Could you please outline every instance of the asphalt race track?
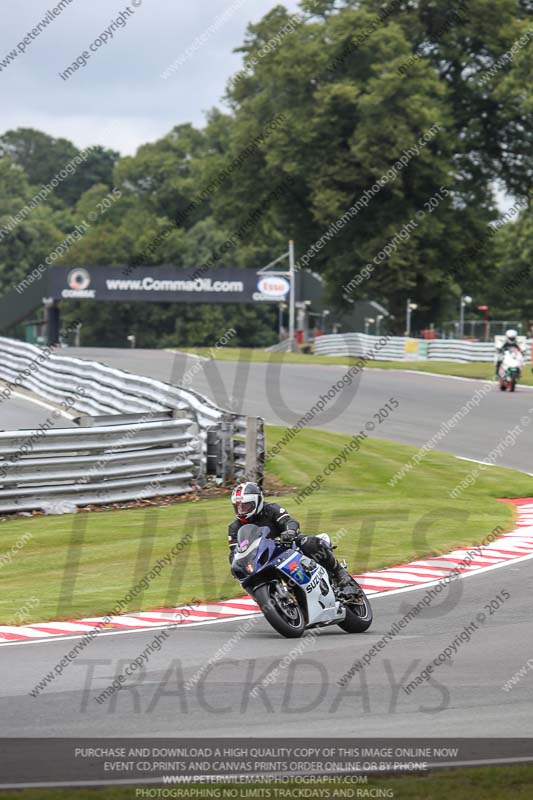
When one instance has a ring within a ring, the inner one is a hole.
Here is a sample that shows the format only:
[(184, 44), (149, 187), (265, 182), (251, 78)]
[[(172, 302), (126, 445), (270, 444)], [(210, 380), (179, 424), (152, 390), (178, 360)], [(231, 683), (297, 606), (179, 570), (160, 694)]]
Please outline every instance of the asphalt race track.
[[(267, 423), (291, 425), (301, 418), (347, 371), (348, 367), (264, 364), (204, 361), (182, 355), (162, 351), (83, 348), (79, 350), (69, 349), (68, 353), (100, 361), (108, 365), (178, 384), (185, 374), (191, 378), (190, 386), (232, 411), (263, 416)], [(368, 369), (360, 376), (355, 376), (352, 386), (341, 391), (312, 422), (311, 426), (351, 434), (359, 432), (367, 422), (376, 422), (374, 416), (392, 396), (399, 400), (399, 407), (381, 424), (376, 423), (372, 436), (421, 447), (438, 431), (442, 424), (462, 408), (485, 383), (479, 381), (455, 379), (432, 375), (385, 370)], [(533, 473), (533, 390), (520, 386), (514, 395), (499, 392), (495, 383), (493, 388), (468, 415), (438, 443), (434, 449), (473, 459), (483, 459), (525, 415), (531, 415), (531, 426), (512, 447), (505, 448), (498, 464)]]
[[(21, 429), (34, 429), (51, 417), (50, 416), (52, 409), (37, 404), (20, 396), (10, 397), (10, 398), (0, 404), (0, 431), (11, 431)], [(57, 428), (62, 427), (73, 427), (74, 423), (67, 418), (63, 416), (54, 421), (53, 426)]]
[[(213, 669), (189, 690), (183, 687), (243, 624), (243, 620), (175, 629), (138, 676), (136, 686), (122, 690), (100, 705), (94, 698), (153, 640), (155, 631), (101, 635), (36, 699), (28, 694), (74, 644), (74, 640), (1, 646), (0, 703), (3, 735), (14, 736), (236, 736), (240, 735), (265, 736), (508, 736), (533, 736), (533, 705), (530, 675), (506, 693), (501, 686), (532, 657), (531, 595), (533, 590), (533, 559), (461, 580), (462, 595), (422, 613), (372, 659), (371, 667), (355, 675), (344, 689), (336, 683), (354, 662), (370, 649), (423, 593), (423, 589), (373, 599), (376, 622), (364, 635), (349, 635), (334, 627), (323, 630), (318, 637), (304, 637), (299, 657), (283, 669), (276, 682), (260, 690), (257, 698), (249, 695), (254, 686), (279, 664), (296, 643), (280, 638), (259, 615), (254, 625)], [(453, 664), (442, 664), (431, 676), (431, 681), (408, 694), (402, 689), (462, 631), (503, 588), (512, 596), (459, 650)]]
[[(532, 670), (507, 693), (501, 686), (533, 656), (531, 602), (533, 591), (533, 558), (527, 558), (456, 582), (371, 658), (371, 667), (355, 674), (344, 688), (337, 683), (357, 658), (361, 658), (426, 591), (422, 588), (372, 598), (376, 621), (365, 635), (349, 635), (334, 627), (301, 639), (298, 658), (283, 667), (277, 681), (252, 696), (250, 692), (297, 644), (283, 639), (259, 616), (231, 650), (188, 690), (183, 687), (243, 625), (243, 619), (174, 629), (160, 651), (154, 652), (136, 684), (98, 705), (94, 698), (153, 640), (154, 632), (103, 633), (36, 698), (28, 694), (69, 650), (76, 639), (2, 645), (0, 664), (0, 709), (3, 735), (8, 736), (192, 736), (372, 736), (533, 736)], [(250, 365), (249, 374), (236, 377), (236, 364), (203, 362), (162, 352), (86, 349), (68, 352), (176, 383), (194, 365), (193, 387), (232, 409), (263, 415), (267, 422), (292, 424), (347, 371), (339, 367)], [(401, 406), (375, 429), (375, 436), (421, 446), (474, 395), (481, 383), (397, 372), (367, 370), (349, 397), (349, 406), (333, 418), (317, 417), (312, 425), (353, 435), (393, 396)], [(495, 387), (435, 449), (482, 460), (516, 423), (524, 430), (513, 446), (506, 448), (499, 464), (533, 473), (531, 434), (522, 418), (533, 413), (533, 392), (519, 387), (515, 396), (500, 394)], [(402, 689), (482, 612), (487, 617), (458, 648), (452, 662), (443, 663), (422, 685), (408, 693)], [(505, 590), (510, 597), (491, 615), (484, 607)], [(276, 386), (281, 386), (288, 413), (281, 412), (276, 400)], [(219, 369), (220, 386), (206, 376), (213, 368)]]

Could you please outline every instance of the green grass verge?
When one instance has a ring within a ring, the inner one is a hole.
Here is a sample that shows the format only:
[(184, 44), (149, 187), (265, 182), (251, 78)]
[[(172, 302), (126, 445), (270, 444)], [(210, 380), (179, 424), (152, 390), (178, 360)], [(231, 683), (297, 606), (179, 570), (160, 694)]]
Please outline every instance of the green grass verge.
[[(213, 357), (220, 361), (234, 361), (245, 360), (254, 363), (277, 363), (319, 365), (335, 365), (352, 366), (358, 362), (358, 358), (347, 356), (326, 356), (300, 353), (270, 353), (263, 349), (245, 348), (224, 348), (213, 351), (209, 348), (184, 348), (180, 351), (207, 357)], [(466, 364), (452, 363), (445, 361), (372, 361), (367, 364), (367, 368), (374, 368), (408, 370), (418, 370), (424, 372), (480, 379), (494, 379), (494, 364), (485, 362), (475, 362)], [(533, 375), (529, 366), (524, 369), (521, 382), (526, 385), (533, 385)]]
[[(32, 536), (13, 556), (11, 562), (1, 568), (0, 623), (11, 624), (50, 619), (67, 619), (106, 614), (185, 534), (192, 533), (192, 540), (146, 589), (130, 601), (129, 612), (200, 600), (234, 597), (241, 590), (229, 573), (227, 554), (227, 525), (233, 516), (228, 496), (163, 507), (18, 519), (0, 522), (0, 554), (8, 552), (26, 537)], [(350, 569), (360, 572), (448, 551), (453, 547), (480, 542), (497, 524), (508, 530), (512, 525), (512, 506), (497, 501), (497, 497), (533, 495), (533, 479), (509, 469), (490, 468), (455, 501), (446, 494), (472, 470), (472, 464), (434, 451), (392, 489), (386, 483), (414, 452), (415, 448), (368, 438), (332, 476), (325, 477), (321, 488), (298, 505), (290, 494), (271, 498), (287, 506), (308, 534), (327, 530), (333, 534), (344, 528), (337, 553), (347, 559)], [(267, 474), (271, 484), (300, 490), (316, 477), (350, 440), (349, 435), (304, 429), (268, 465)], [(282, 427), (267, 426), (268, 447), (274, 444), (284, 432)]]
[[(303, 352), (289, 353), (270, 352), (264, 349), (256, 348), (239, 348), (221, 347), (217, 349), (202, 347), (195, 348), (180, 348), (175, 351), (179, 352), (213, 358), (219, 361), (249, 361), (253, 363), (274, 363), (339, 365), (355, 364), (358, 359), (344, 356), (324, 356), (301, 353)], [(169, 352), (175, 352), (169, 348)]]
[[(464, 364), (441, 361), (415, 361), (411, 362), (383, 361), (376, 361), (368, 364), (368, 367), (379, 367), (385, 369), (407, 369), (439, 374), (486, 380), (494, 380), (495, 369), (494, 364), (485, 362), (475, 362)], [(520, 382), (526, 385), (533, 385), (533, 376), (531, 368), (528, 364), (524, 369)]]
[[(391, 777), (369, 777), (367, 784), (346, 783), (341, 780), (321, 785), (250, 783), (233, 786), (220, 787), (220, 798), (252, 798), (251, 789), (264, 790), (258, 797), (301, 797), (297, 790), (315, 788), (315, 797), (333, 798), (335, 789), (340, 790), (336, 797), (383, 796), (377, 793), (387, 791), (389, 796), (399, 800), (448, 800), (452, 797), (456, 800), (500, 800), (504, 798), (526, 800), (533, 798), (533, 765), (515, 765), (451, 770), (428, 773), (423, 775)], [(42, 789), (1, 792), (2, 800), (70, 800), (73, 796), (77, 800), (101, 800), (132, 800), (143, 795), (136, 795), (136, 786), (123, 787), (109, 787), (98, 789)], [(181, 792), (186, 788), (199, 790), (197, 797), (202, 798), (201, 785), (181, 786)], [(170, 797), (173, 787), (167, 787)], [(374, 795), (362, 793), (374, 790)], [(206, 797), (208, 787), (204, 784)], [(281, 794), (274, 794), (276, 788)], [(346, 790), (345, 794), (340, 793), (342, 789)]]

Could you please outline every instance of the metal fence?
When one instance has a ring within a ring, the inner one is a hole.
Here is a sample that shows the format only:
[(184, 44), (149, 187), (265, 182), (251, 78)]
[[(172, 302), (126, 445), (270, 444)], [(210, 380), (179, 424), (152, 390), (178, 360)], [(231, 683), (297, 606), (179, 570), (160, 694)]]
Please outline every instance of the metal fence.
[[(320, 355), (343, 355), (359, 357), (371, 354), (376, 360), (415, 361), (437, 360), (461, 363), (494, 361), (495, 347), (493, 343), (471, 342), (460, 340), (424, 340), (405, 337), (387, 337), (387, 342), (382, 347), (383, 337), (358, 333), (347, 333), (349, 334), (326, 335), (318, 337), (315, 341), (314, 352)], [(527, 340), (526, 361), (530, 361), (533, 340)]]
[(171, 419), (165, 421), (108, 425), (83, 428), (62, 428), (43, 431), (39, 438), (36, 431), (0, 432), (0, 513), (39, 509), (57, 511), (71, 503), (75, 505), (99, 504), (141, 499), (172, 494), (177, 495), (192, 491), (191, 483), (197, 472), (197, 454), (198, 440), (189, 432), (190, 422), (184, 419)]
[(41, 508), (50, 500), (71, 501), (78, 505), (113, 502), (189, 492), (193, 482), (201, 486), (209, 474), (225, 485), (245, 477), (262, 482), (265, 444), (263, 419), (227, 412), (194, 391), (129, 373), (92, 361), (58, 355), (50, 349), (0, 337), (0, 379), (5, 383), (4, 398), (17, 386), (58, 406), (70, 398), (78, 427), (58, 429), (48, 425), (34, 431), (0, 432), (0, 512)]

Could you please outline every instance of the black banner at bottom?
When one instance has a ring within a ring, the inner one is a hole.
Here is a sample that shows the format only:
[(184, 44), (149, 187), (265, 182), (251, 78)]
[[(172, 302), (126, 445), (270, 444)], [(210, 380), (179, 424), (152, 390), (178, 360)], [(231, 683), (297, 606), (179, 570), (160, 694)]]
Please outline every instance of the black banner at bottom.
[(370, 776), (427, 772), (442, 767), (476, 766), (507, 763), (533, 763), (533, 739), (505, 738), (498, 739), (436, 738), (354, 738), (325, 739), (305, 738), (214, 738), (210, 739), (126, 738), (94, 738), (80, 739), (50, 738), (0, 738), (0, 788), (21, 788), (35, 786), (71, 785), (148, 784), (168, 786), (217, 785), (247, 783), (302, 784), (343, 777), (362, 783)]

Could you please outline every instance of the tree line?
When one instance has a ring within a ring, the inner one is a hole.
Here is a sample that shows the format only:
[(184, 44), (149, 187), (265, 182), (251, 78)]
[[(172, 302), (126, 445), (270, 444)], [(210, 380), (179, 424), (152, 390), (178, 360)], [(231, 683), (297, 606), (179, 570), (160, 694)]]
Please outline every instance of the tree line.
[[(84, 220), (93, 219), (89, 229), (57, 263), (116, 265), (131, 271), (137, 264), (260, 268), (286, 249), (287, 239), (295, 240), (297, 260), (312, 252), (307, 265), (324, 277), (328, 304), (347, 312), (353, 299), (375, 299), (391, 311), (390, 332), (403, 333), (405, 300), (416, 301), (419, 327), (456, 317), (460, 295), (467, 294), (490, 306), (493, 317), (533, 320), (533, 227), (531, 204), (533, 117), (533, 64), (531, 4), (527, 0), (303, 0), (297, 16), (278, 5), (249, 28), (239, 49), (246, 67), (229, 80), (221, 107), (210, 110), (201, 129), (184, 122), (127, 158), (99, 144), (82, 152), (70, 142), (32, 129), (9, 130), (0, 137), (0, 291), (17, 284)], [(70, 303), (63, 310), (65, 320), (81, 319), (85, 344), (123, 344), (132, 332), (141, 346), (208, 345), (230, 326), (236, 330), (235, 345), (264, 346), (276, 341), (277, 308), (231, 306)], [(114, 188), (121, 196), (103, 213), (94, 213)], [(344, 288), (366, 269), (367, 276), (348, 296)], [(55, 181), (43, 200), (34, 199)], [(426, 141), (427, 130), (437, 131)]]

